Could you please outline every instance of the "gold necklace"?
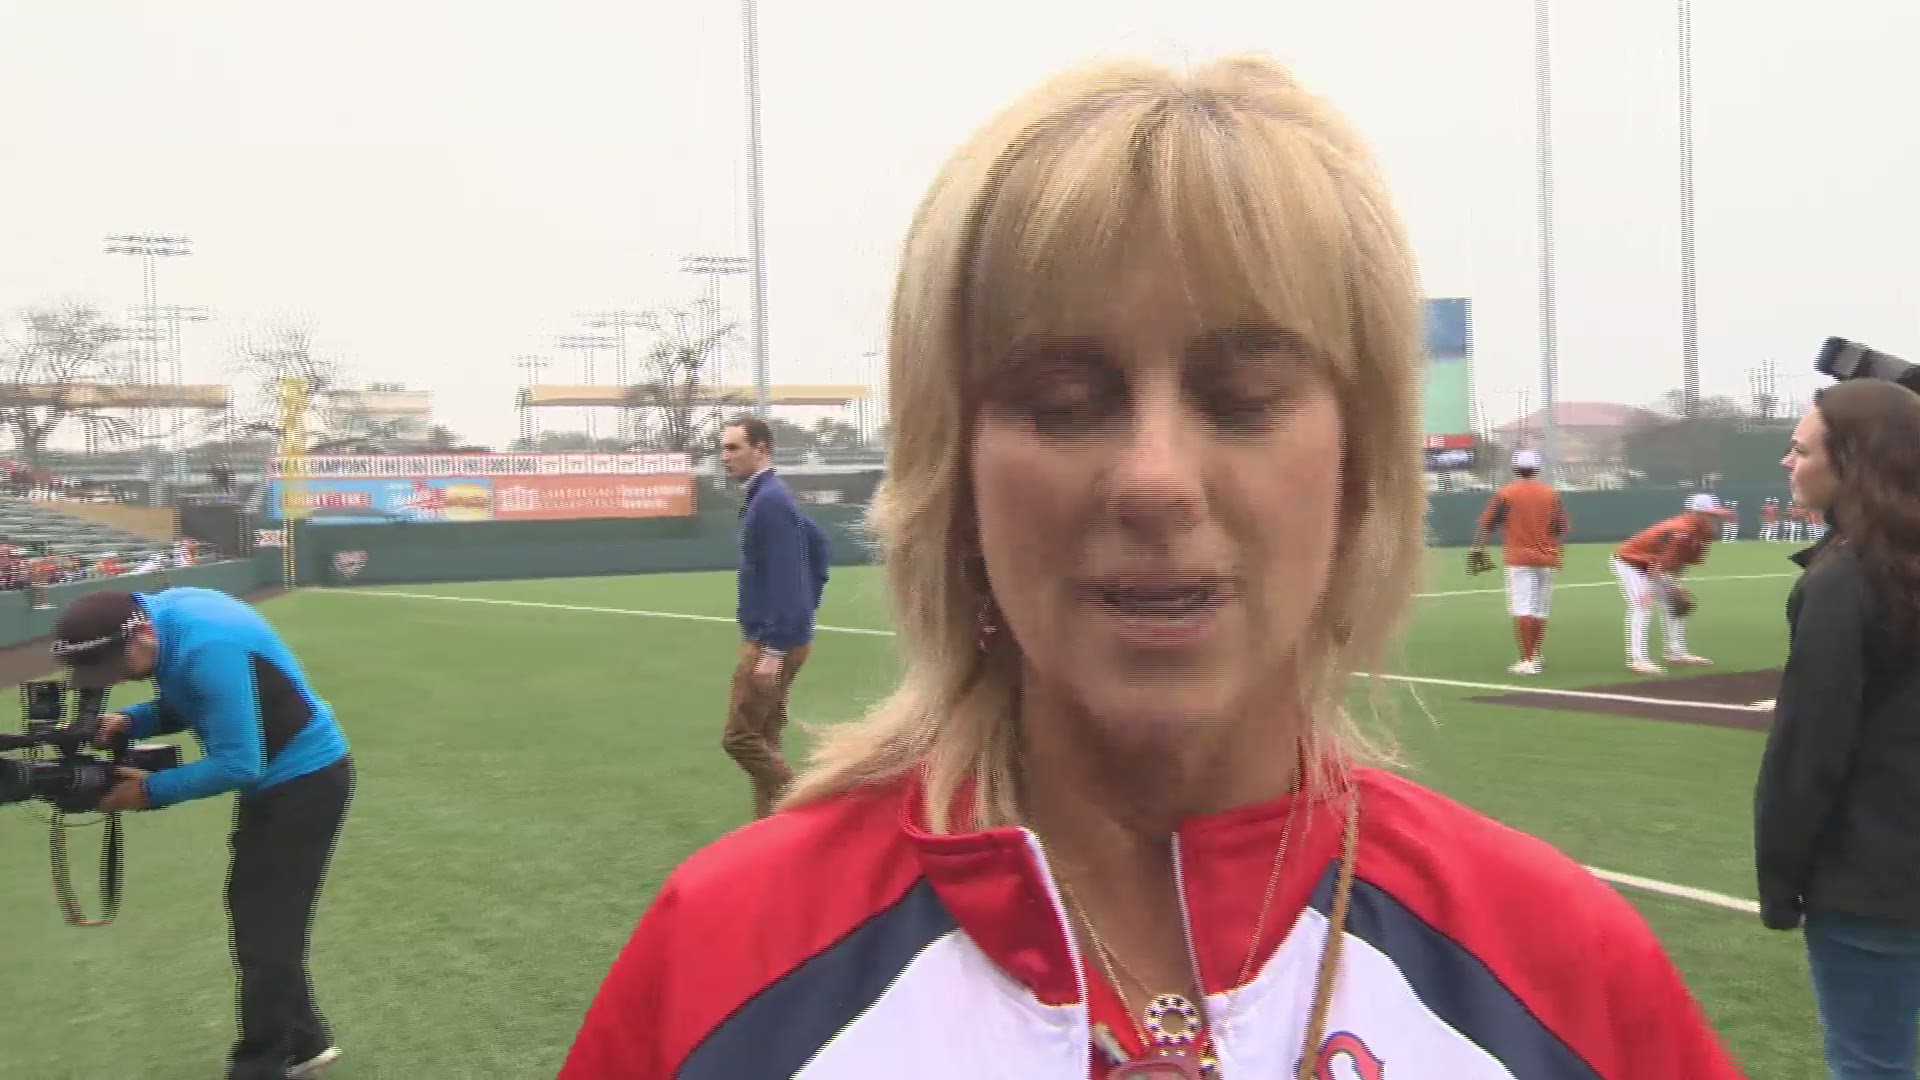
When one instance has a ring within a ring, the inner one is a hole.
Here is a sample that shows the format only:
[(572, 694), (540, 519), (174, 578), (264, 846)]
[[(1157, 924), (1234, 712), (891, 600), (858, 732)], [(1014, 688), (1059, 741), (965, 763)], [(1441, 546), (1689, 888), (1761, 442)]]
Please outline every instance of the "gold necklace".
[[(1156, 995), (1104, 942), (1083, 905), (1062, 876), (1058, 882), (1072, 914), (1077, 916), (1109, 981), (1149, 1055), (1157, 1049), (1180, 1059), (1194, 1053), (1203, 1080), (1216, 1080), (1220, 1076), (1217, 1055), (1198, 1006), (1184, 995), (1167, 993)], [(1358, 794), (1350, 790), (1339, 877), (1335, 889), (1333, 918), (1316, 981), (1315, 995), (1298, 1080), (1311, 1080), (1314, 1052), (1322, 1041), (1344, 932), (1354, 853), (1357, 846)], [(1246, 955), (1235, 985), (1245, 985), (1250, 976), (1290, 842), (1293, 821), (1305, 793), (1298, 794), (1290, 805)], [(1148, 1006), (1136, 1017), (1120, 977), (1123, 973), (1149, 1000)], [(1143, 1063), (1119, 1062), (1112, 1075), (1117, 1078), (1133, 1064), (1151, 1068), (1153, 1058)], [(1177, 1029), (1168, 1028), (1169, 1017), (1180, 1022)], [(1118, 1045), (1106, 1048), (1118, 1056)]]
[[(1077, 917), (1109, 982), (1148, 1054), (1159, 1052), (1180, 1057), (1195, 1055), (1202, 1077), (1212, 1080), (1218, 1077), (1217, 1061), (1209, 1043), (1203, 1019), (1193, 1000), (1182, 994), (1164, 993), (1156, 995), (1139, 977), (1132, 972), (1100, 936), (1085, 908), (1064, 880), (1058, 881), (1071, 914)], [(1149, 1003), (1136, 1015), (1122, 981), (1123, 974)], [(1124, 1052), (1116, 1044), (1101, 1047), (1116, 1058)], [(1104, 1025), (1100, 1025), (1097, 1035), (1107, 1035)], [(1169, 1027), (1169, 1018), (1177, 1021), (1178, 1027)], [(1122, 1057), (1115, 1065), (1126, 1063)]]

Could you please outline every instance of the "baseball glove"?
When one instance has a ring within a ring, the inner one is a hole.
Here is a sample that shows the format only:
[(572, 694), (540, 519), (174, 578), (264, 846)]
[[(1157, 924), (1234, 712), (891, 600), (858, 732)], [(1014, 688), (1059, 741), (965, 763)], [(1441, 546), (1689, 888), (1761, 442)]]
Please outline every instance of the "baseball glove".
[(1676, 618), (1685, 618), (1692, 614), (1697, 606), (1695, 599), (1688, 590), (1680, 586), (1676, 585), (1671, 587), (1668, 596), (1668, 604), (1671, 614)]
[(1474, 548), (1467, 553), (1466, 568), (1470, 576), (1477, 576), (1491, 571), (1495, 568), (1492, 558), (1484, 549)]

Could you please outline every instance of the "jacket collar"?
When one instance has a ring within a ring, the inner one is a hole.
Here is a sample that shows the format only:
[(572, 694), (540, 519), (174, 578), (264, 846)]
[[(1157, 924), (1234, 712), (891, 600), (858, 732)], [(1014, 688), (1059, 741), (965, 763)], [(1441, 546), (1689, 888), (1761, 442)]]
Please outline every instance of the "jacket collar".
[[(1270, 904), (1262, 915), (1275, 860), (1294, 795), (1188, 820), (1174, 835), (1172, 868), (1180, 894), (1188, 941), (1204, 992), (1210, 995), (1233, 989), (1255, 977), (1284, 940), (1338, 851), (1343, 823), (1337, 805), (1321, 797), (1308, 797), (1296, 814)], [(1086, 975), (1042, 838), (1026, 828), (1010, 827), (958, 834), (933, 834), (924, 829), (924, 785), (917, 776), (905, 789), (902, 826), (934, 891), (969, 938), (1004, 971), (1048, 1005), (1068, 1005), (1086, 1001)], [(1364, 790), (1368, 782), (1364, 769), (1356, 783)]]
[(743, 495), (739, 513), (743, 517), (749, 505), (760, 491), (774, 474), (773, 466), (769, 465), (758, 471), (748, 478), (743, 487)]
[(1809, 547), (1790, 555), (1788, 558), (1804, 570), (1829, 546), (1839, 542), (1838, 533), (1830, 529), (1816, 543)]

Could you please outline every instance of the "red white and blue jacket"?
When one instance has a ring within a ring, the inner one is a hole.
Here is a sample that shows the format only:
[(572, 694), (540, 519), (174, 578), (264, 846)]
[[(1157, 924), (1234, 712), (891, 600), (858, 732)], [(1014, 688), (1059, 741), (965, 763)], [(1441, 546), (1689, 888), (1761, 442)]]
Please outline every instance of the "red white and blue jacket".
[[(1091, 1025), (1104, 1022), (1134, 1055), (1142, 1050), (1116, 996), (1081, 960), (1039, 840), (1024, 828), (932, 836), (917, 825), (921, 787), (912, 779), (782, 813), (739, 830), (694, 855), (670, 875), (601, 986), (560, 1075), (561, 1080), (957, 1080), (988, 1076), (1064, 1080), (1104, 1077), (1110, 1065), (1094, 1048)], [(1741, 1077), (1643, 920), (1625, 900), (1557, 851), (1393, 774), (1362, 769), (1360, 843), (1340, 974), (1315, 1077), (1367, 1080), (1726, 1080)], [(1290, 803), (1284, 799), (1194, 820), (1178, 831), (1173, 854), (1189, 937), (1224, 1078), (1294, 1076), (1328, 918), (1343, 822), (1329, 803), (1302, 806), (1248, 982), (1238, 984)]]

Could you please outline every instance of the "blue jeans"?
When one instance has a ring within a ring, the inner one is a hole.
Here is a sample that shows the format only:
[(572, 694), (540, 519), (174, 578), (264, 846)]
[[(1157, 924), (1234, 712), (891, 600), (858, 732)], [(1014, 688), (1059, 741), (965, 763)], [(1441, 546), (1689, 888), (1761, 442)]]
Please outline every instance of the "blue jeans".
[(1914, 1080), (1920, 1051), (1920, 927), (1830, 913), (1809, 914), (1804, 933), (1812, 981), (1824, 1035), (1824, 1051), (1832, 1080)]

